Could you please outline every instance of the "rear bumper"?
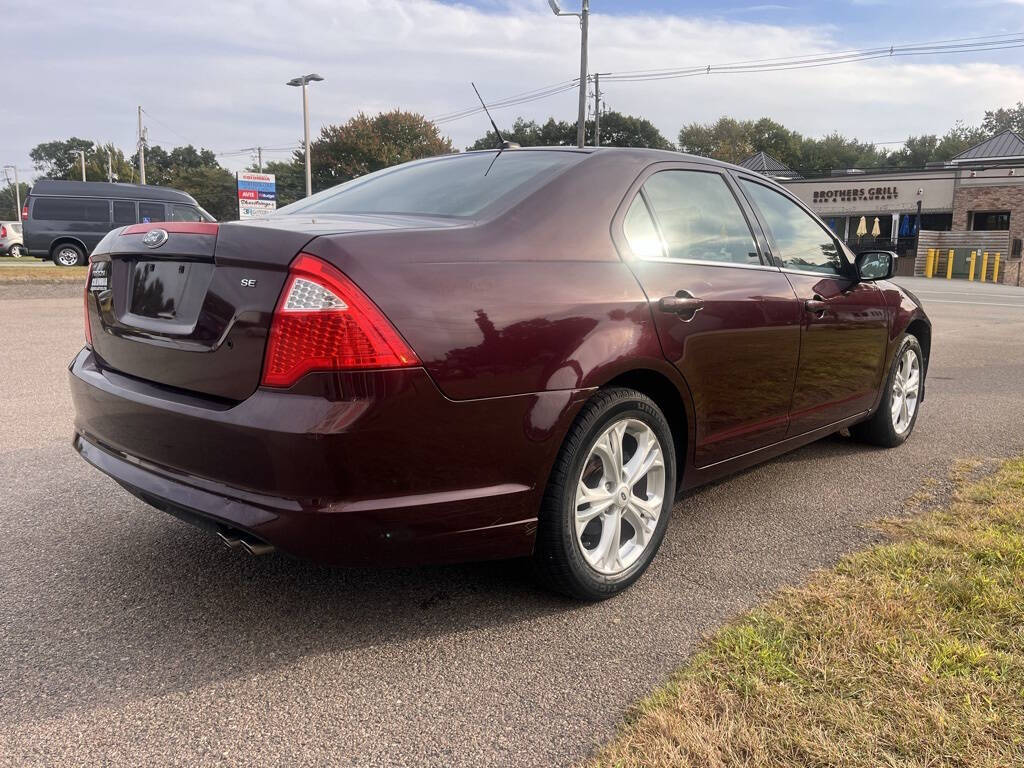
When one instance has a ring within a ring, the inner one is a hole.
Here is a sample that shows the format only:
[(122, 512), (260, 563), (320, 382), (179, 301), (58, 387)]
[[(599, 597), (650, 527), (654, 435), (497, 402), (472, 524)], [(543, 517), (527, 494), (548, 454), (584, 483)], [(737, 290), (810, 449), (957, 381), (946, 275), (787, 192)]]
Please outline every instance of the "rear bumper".
[(84, 459), (152, 506), (196, 522), (238, 529), (297, 556), (335, 564), (405, 564), (523, 556), (532, 551), (540, 498), (561, 439), (587, 393), (564, 391), (466, 401), (450, 401), (440, 393), (422, 368), (355, 374), (311, 374), (289, 392), (261, 389), (235, 406), (192, 397), (102, 369), (91, 351), (82, 349), (68, 371), (76, 412), (74, 446)]

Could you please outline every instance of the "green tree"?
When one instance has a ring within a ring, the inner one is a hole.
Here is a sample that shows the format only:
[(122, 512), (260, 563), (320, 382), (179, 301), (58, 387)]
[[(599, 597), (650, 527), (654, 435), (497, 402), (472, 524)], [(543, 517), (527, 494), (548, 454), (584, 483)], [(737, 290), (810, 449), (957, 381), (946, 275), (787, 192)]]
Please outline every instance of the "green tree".
[[(412, 160), (451, 153), (453, 149), (450, 139), (442, 136), (435, 125), (420, 114), (396, 110), (371, 117), (362, 112), (342, 125), (328, 125), (323, 127), (319, 136), (311, 145), (312, 178), (314, 190), (321, 190), (380, 169)], [(303, 152), (297, 151), (294, 158), (297, 163), (304, 163)]]
[(80, 158), (77, 151), (94, 152), (94, 142), (76, 137), (65, 140), (58, 140), (42, 143), (31, 149), (30, 156), (37, 171), (41, 171), (45, 177), (53, 179), (81, 179), (79, 166)]
[[(263, 172), (275, 175), (277, 204), (279, 208), (301, 199), (305, 196), (304, 162), (293, 161), (271, 161), (264, 164)], [(253, 166), (248, 169), (255, 172), (257, 167)]]
[(1024, 102), (1018, 101), (1015, 106), (986, 111), (981, 129), (990, 136), (995, 135), (1008, 129), (1020, 133), (1024, 133)]
[[(20, 211), (17, 206), (17, 198), (13, 183), (4, 185), (0, 191), (0, 220), (7, 221), (20, 221)], [(20, 195), (20, 199), (23, 206), (26, 199), (30, 188), (26, 182), (19, 183)]]
[[(649, 120), (609, 110), (601, 115), (601, 144), (605, 146), (632, 147), (643, 147), (672, 150), (673, 146)], [(524, 147), (537, 146), (575, 146), (577, 141), (577, 122), (557, 121), (551, 117), (543, 124), (520, 117), (515, 120), (511, 129), (502, 131), (503, 138)], [(476, 150), (495, 148), (499, 143), (494, 131), (489, 131), (477, 140), (467, 149)], [(588, 120), (585, 124), (585, 144), (592, 145), (594, 141), (594, 120)]]

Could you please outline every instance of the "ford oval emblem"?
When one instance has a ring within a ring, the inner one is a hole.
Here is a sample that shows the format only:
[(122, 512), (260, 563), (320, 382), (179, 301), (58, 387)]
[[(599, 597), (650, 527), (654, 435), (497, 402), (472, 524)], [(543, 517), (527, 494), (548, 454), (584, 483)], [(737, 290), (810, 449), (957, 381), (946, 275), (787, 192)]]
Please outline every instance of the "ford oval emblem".
[(169, 237), (167, 230), (156, 228), (158, 229), (152, 229), (146, 233), (142, 240), (143, 245), (149, 248), (157, 248), (166, 243)]

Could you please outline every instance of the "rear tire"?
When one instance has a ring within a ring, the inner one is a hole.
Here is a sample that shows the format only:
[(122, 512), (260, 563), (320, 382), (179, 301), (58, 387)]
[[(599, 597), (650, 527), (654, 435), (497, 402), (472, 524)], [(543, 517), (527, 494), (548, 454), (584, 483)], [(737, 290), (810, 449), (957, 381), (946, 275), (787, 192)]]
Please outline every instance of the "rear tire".
[(20, 244), (12, 245), (8, 251), (8, 255), (16, 259), (22, 258), (23, 255), (25, 255), (24, 247)]
[(567, 435), (554, 466), (540, 510), (535, 557), (536, 571), (544, 586), (577, 599), (594, 601), (608, 598), (632, 585), (646, 570), (661, 545), (674, 501), (676, 485), (676, 458), (671, 428), (658, 406), (646, 395), (627, 388), (611, 388), (601, 391), (585, 404)]
[(877, 411), (866, 421), (851, 427), (851, 435), (862, 442), (886, 448), (895, 447), (905, 442), (912, 432), (920, 409), (920, 401), (924, 391), (925, 375), (922, 350), (916, 337), (906, 333), (901, 339), (884, 385), (883, 395)]
[(52, 252), (52, 260), (56, 265), (66, 267), (81, 266), (86, 263), (86, 256), (82, 248), (72, 243), (64, 243), (55, 247)]

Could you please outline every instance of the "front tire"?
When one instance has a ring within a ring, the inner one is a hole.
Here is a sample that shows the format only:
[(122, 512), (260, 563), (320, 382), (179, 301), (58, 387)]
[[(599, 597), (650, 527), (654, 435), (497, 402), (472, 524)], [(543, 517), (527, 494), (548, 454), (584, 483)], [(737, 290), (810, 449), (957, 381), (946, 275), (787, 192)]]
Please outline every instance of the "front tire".
[(535, 559), (540, 580), (551, 589), (581, 600), (603, 600), (629, 587), (644, 573), (661, 545), (673, 505), (676, 486), (676, 457), (671, 430), (661, 410), (648, 396), (631, 389), (613, 388), (601, 391), (586, 403), (567, 435), (553, 469), (540, 511)]
[(924, 390), (924, 358), (917, 338), (906, 333), (901, 339), (884, 385), (883, 395), (877, 411), (866, 421), (851, 427), (851, 435), (864, 442), (886, 448), (895, 447), (905, 442), (912, 432), (919, 412), (920, 401)]
[(83, 266), (86, 262), (86, 257), (84, 252), (79, 246), (69, 243), (64, 243), (53, 249), (52, 256), (52, 260), (56, 265), (66, 267)]

